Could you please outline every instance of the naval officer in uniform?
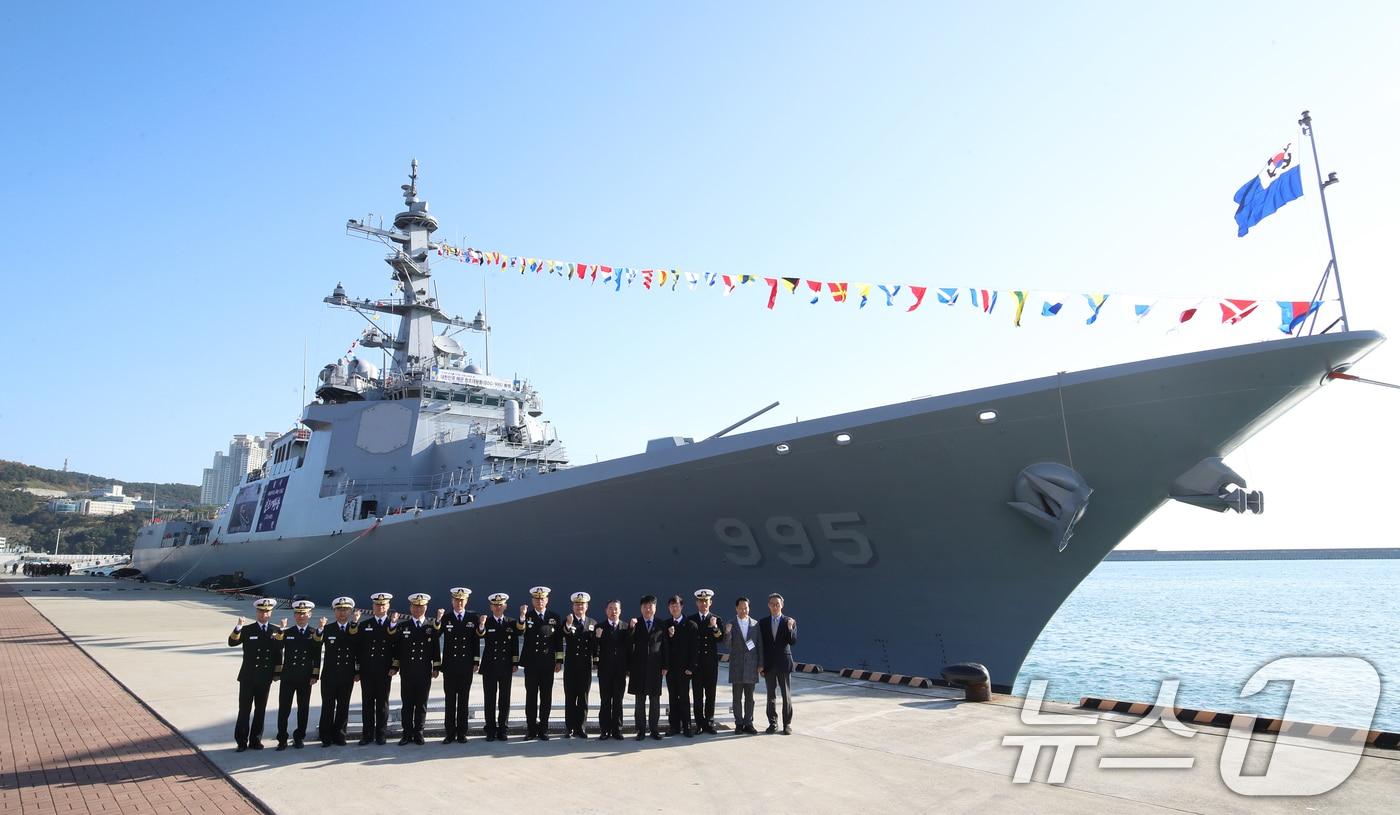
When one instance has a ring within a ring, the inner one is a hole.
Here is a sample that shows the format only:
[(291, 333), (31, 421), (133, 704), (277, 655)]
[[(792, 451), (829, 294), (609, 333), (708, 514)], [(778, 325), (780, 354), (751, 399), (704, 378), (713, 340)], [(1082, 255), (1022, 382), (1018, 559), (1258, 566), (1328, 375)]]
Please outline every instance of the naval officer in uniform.
[(322, 746), (345, 745), (351, 695), (358, 677), (355, 636), (351, 632), (351, 626), (358, 623), (360, 614), (352, 597), (342, 596), (334, 599), (332, 603), (335, 619), (321, 628), (323, 661), (320, 675), (321, 695), (321, 715), (319, 725), (319, 735)]
[(391, 674), (397, 673), (401, 691), (402, 736), (398, 745), (414, 744), (421, 745), (425, 743), (422, 732), (426, 715), (426, 708), (432, 681), (438, 677), (441, 664), (436, 622), (426, 619), (426, 608), (431, 598), (426, 593), (414, 593), (409, 596), (410, 609), (408, 621), (400, 621), (394, 632), (395, 652)]
[(249, 624), (242, 616), (228, 638), (229, 647), (242, 647), (242, 660), (239, 675), (239, 704), (235, 730), (236, 749), (239, 753), (249, 748), (264, 749), (261, 740), (267, 699), (280, 657), (281, 641), (273, 636), (281, 631), (277, 626), (268, 622), (277, 601), (269, 597), (255, 601), (255, 621)]
[[(312, 601), (303, 599), (292, 602), (295, 624), (288, 627), (284, 618), (281, 633), (281, 655), (276, 671), (277, 678), (280, 682), (278, 716), (278, 751), (286, 750), (288, 741), (288, 726), (293, 700), (297, 710), (297, 727), (291, 734), (293, 747), (302, 749), (308, 724), (311, 687), (319, 680), (321, 661), (322, 634), (309, 625), (310, 615), (315, 606)], [(322, 618), (322, 628), (326, 621)]]
[(437, 623), (442, 662), (441, 667), (445, 697), (445, 723), (446, 733), (442, 744), (467, 743), (469, 716), (469, 697), (474, 673), (478, 670), (481, 661), (479, 651), (480, 635), (477, 626), (477, 614), (465, 608), (472, 590), (464, 587), (454, 587), (450, 591), (452, 609), (448, 611), (439, 609)]
[(548, 722), (551, 711), (554, 674), (563, 668), (563, 621), (557, 613), (547, 609), (548, 599), (551, 590), (543, 585), (531, 588), (531, 605), (521, 607), (517, 628), (524, 638), (521, 649), (520, 660), (523, 666), (526, 696), (527, 741), (535, 738), (548, 741)]
[(504, 593), (496, 593), (489, 596), (490, 614), (479, 616), (478, 628), (483, 644), (482, 660), (479, 671), (482, 676), (485, 699), (485, 718), (486, 740), (507, 740), (512, 676), (518, 667), (518, 634), (515, 621), (504, 617), (505, 605), (510, 597)]
[(580, 591), (571, 595), (572, 611), (565, 619), (563, 638), (565, 646), (563, 675), (565, 694), (566, 726), (566, 737), (587, 738), (586, 727), (589, 694), (592, 683), (592, 673), (597, 660), (597, 639), (595, 632), (597, 621), (587, 616), (590, 594)]
[(719, 662), (719, 645), (725, 637), (723, 620), (710, 612), (715, 591), (705, 588), (694, 591), (698, 612), (688, 618), (694, 625), (697, 631), (695, 643), (695, 670), (692, 679), (694, 726), (697, 732), (717, 734), (713, 721)]
[(385, 745), (389, 697), (392, 679), (392, 633), (399, 616), (397, 612), (390, 613), (388, 609), (393, 594), (381, 592), (372, 595), (372, 616), (352, 628), (357, 646), (357, 658), (360, 675), (362, 706), (362, 736), (358, 744), (365, 745), (372, 741), (380, 745)]

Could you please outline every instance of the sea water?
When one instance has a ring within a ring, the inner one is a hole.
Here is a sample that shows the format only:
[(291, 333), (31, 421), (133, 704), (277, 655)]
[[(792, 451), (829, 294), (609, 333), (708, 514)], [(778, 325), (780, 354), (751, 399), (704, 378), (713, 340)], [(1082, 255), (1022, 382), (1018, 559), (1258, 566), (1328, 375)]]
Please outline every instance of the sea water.
[[(1308, 692), (1298, 692), (1287, 717), (1293, 720), (1400, 732), (1400, 560), (1307, 560), (1103, 562), (1066, 601), (1032, 648), (1014, 686), (1021, 696), (1031, 679), (1047, 679), (1046, 699), (1076, 702), (1083, 696), (1153, 703), (1163, 679), (1179, 679), (1176, 707), (1282, 717), (1293, 685), (1308, 682)], [(1372, 701), (1365, 692), (1367, 669), (1359, 663), (1308, 663), (1309, 670), (1293, 682), (1275, 681), (1250, 696), (1240, 695), (1250, 676), (1275, 659), (1300, 656), (1357, 657), (1369, 663), (1380, 676), (1380, 699)]]

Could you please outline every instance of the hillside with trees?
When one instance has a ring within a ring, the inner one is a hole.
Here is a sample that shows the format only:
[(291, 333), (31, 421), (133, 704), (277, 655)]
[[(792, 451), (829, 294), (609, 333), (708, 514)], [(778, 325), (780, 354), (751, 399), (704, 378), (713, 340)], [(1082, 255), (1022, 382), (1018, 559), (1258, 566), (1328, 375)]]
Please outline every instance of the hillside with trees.
[[(178, 514), (197, 514), (199, 487), (192, 485), (169, 483), (135, 482), (84, 473), (47, 469), (10, 461), (0, 461), (0, 535), (11, 545), (27, 545), (36, 550), (52, 552), (61, 528), (60, 554), (126, 554), (130, 552), (137, 530), (150, 516), (143, 513), (130, 512), (113, 516), (85, 516), (68, 513), (53, 513), (46, 508), (47, 499), (25, 492), (20, 488), (37, 488), (79, 492), (106, 487), (113, 484), (121, 485), (127, 494), (157, 499), (159, 506), (180, 508)], [(172, 513), (162, 508), (161, 515), (168, 518)]]

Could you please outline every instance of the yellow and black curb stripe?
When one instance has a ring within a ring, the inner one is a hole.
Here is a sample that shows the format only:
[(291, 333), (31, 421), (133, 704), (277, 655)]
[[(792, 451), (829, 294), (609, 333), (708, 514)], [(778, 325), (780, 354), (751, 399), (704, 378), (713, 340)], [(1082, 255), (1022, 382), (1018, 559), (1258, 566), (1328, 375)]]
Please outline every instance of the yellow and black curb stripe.
[[(796, 671), (807, 673), (824, 673), (824, 668), (819, 665), (798, 662), (794, 663)], [(730, 662), (730, 655), (726, 653), (719, 655), (721, 664)]]
[(841, 668), (839, 675), (843, 677), (866, 681), (920, 688), (931, 688), (936, 684), (929, 678), (846, 668)]
[[(1400, 750), (1400, 733), (1384, 731), (1368, 730), (1302, 722), (1293, 722), (1281, 719), (1181, 708), (1172, 708), (1175, 718), (1182, 723), (1225, 728), (1230, 727), (1236, 716), (1253, 719), (1252, 732), (1361, 744), (1378, 749)], [(1104, 699), (1093, 697), (1082, 697), (1079, 704), (1082, 709), (1142, 716), (1153, 710), (1154, 704)]]

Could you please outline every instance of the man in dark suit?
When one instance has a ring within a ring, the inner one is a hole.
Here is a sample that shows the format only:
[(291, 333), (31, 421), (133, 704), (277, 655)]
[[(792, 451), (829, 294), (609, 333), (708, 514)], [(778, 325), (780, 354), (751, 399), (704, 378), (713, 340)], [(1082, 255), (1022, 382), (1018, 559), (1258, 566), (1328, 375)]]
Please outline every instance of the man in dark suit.
[(551, 590), (543, 585), (531, 588), (531, 605), (522, 607), (517, 629), (524, 636), (519, 659), (523, 668), (526, 695), (527, 741), (532, 739), (549, 740), (548, 722), (552, 707), (552, 691), (556, 673), (563, 669), (563, 621), (557, 613), (547, 609), (548, 599)]
[(441, 663), (436, 622), (426, 619), (426, 608), (431, 597), (424, 593), (414, 593), (409, 596), (410, 609), (409, 618), (400, 622), (395, 631), (396, 648), (391, 674), (398, 674), (401, 688), (402, 746), (411, 742), (418, 745), (424, 745), (423, 728), (432, 680), (438, 677)]
[(297, 600), (292, 603), (295, 625), (288, 627), (283, 620), (281, 654), (276, 676), (280, 681), (278, 719), (278, 751), (287, 749), (288, 727), (292, 703), (295, 699), (297, 710), (297, 728), (291, 733), (294, 748), (302, 749), (309, 718), (310, 688), (319, 680), (322, 639), (320, 632), (309, 625), (310, 614), (315, 604), (309, 600)]
[(262, 749), (261, 736), (264, 724), (266, 702), (281, 654), (281, 641), (273, 636), (281, 633), (278, 626), (269, 623), (270, 616), (277, 603), (276, 599), (264, 598), (255, 602), (255, 621), (249, 624), (242, 616), (228, 639), (229, 647), (242, 647), (242, 659), (239, 675), (239, 703), (235, 731), (236, 748), (239, 753), (249, 748)]
[(515, 621), (504, 617), (505, 604), (510, 598), (505, 592), (489, 595), (490, 615), (481, 615), (478, 621), (478, 629), (483, 645), (482, 659), (479, 672), (483, 677), (483, 688), (485, 696), (485, 727), (487, 741), (507, 740), (512, 676), (518, 667), (518, 633)]
[(666, 680), (668, 699), (668, 735), (682, 734), (688, 738), (692, 736), (690, 716), (690, 685), (695, 672), (696, 640), (699, 632), (695, 625), (683, 615), (683, 598), (679, 595), (674, 595), (668, 599), (669, 618), (664, 622), (668, 638), (668, 654)]
[(322, 711), (318, 730), (322, 746), (345, 745), (350, 700), (358, 675), (355, 638), (351, 631), (352, 625), (358, 623), (359, 613), (354, 607), (353, 597), (341, 596), (333, 601), (335, 620), (321, 627), (323, 661), (320, 675)]
[(386, 743), (388, 703), (392, 681), (393, 632), (399, 616), (397, 612), (390, 613), (388, 609), (393, 594), (381, 592), (372, 595), (372, 615), (357, 625), (351, 625), (357, 648), (357, 659), (360, 675), (362, 706), (362, 734), (359, 745), (367, 745), (372, 741), (380, 746)]
[(767, 693), (767, 713), (769, 725), (765, 732), (771, 734), (777, 731), (777, 712), (775, 704), (775, 691), (780, 689), (782, 697), (782, 735), (791, 735), (792, 706), (790, 696), (790, 674), (795, 668), (791, 648), (797, 641), (794, 618), (782, 614), (784, 601), (780, 594), (772, 593), (767, 600), (771, 615), (760, 622), (760, 632), (763, 639), (763, 665), (760, 672), (765, 678)]
[(724, 623), (717, 615), (710, 613), (714, 592), (710, 589), (700, 589), (694, 592), (698, 613), (689, 617), (697, 632), (695, 643), (695, 666), (692, 681), (694, 712), (694, 726), (697, 732), (717, 734), (713, 721), (716, 691), (720, 658), (718, 646), (725, 638)]
[(563, 673), (566, 717), (566, 738), (571, 737), (587, 738), (586, 727), (589, 694), (592, 684), (592, 674), (597, 658), (597, 639), (594, 633), (598, 622), (587, 616), (588, 606), (591, 596), (585, 592), (575, 592), (571, 597), (573, 611), (565, 618), (563, 633), (565, 652)]
[(613, 600), (608, 603), (606, 610), (606, 619), (595, 628), (597, 670), (600, 694), (599, 726), (601, 738), (622, 739), (623, 715), (623, 700), (625, 695), (629, 664), (631, 657), (631, 635), (628, 623), (620, 619), (620, 600)]
[(450, 590), (452, 608), (444, 613), (441, 609), (437, 621), (442, 663), (443, 684), (445, 695), (445, 719), (446, 734), (442, 744), (466, 743), (468, 735), (469, 711), (469, 696), (474, 674), (480, 665), (478, 620), (477, 614), (465, 608), (471, 592), (467, 587), (457, 587)]
[(644, 740), (649, 731), (654, 741), (662, 738), (659, 728), (659, 708), (661, 691), (669, 660), (667, 628), (655, 619), (656, 599), (655, 595), (645, 595), (640, 602), (641, 620), (632, 619), (632, 655), (629, 673), (629, 692), (636, 696), (634, 720), (638, 733), (637, 740)]

